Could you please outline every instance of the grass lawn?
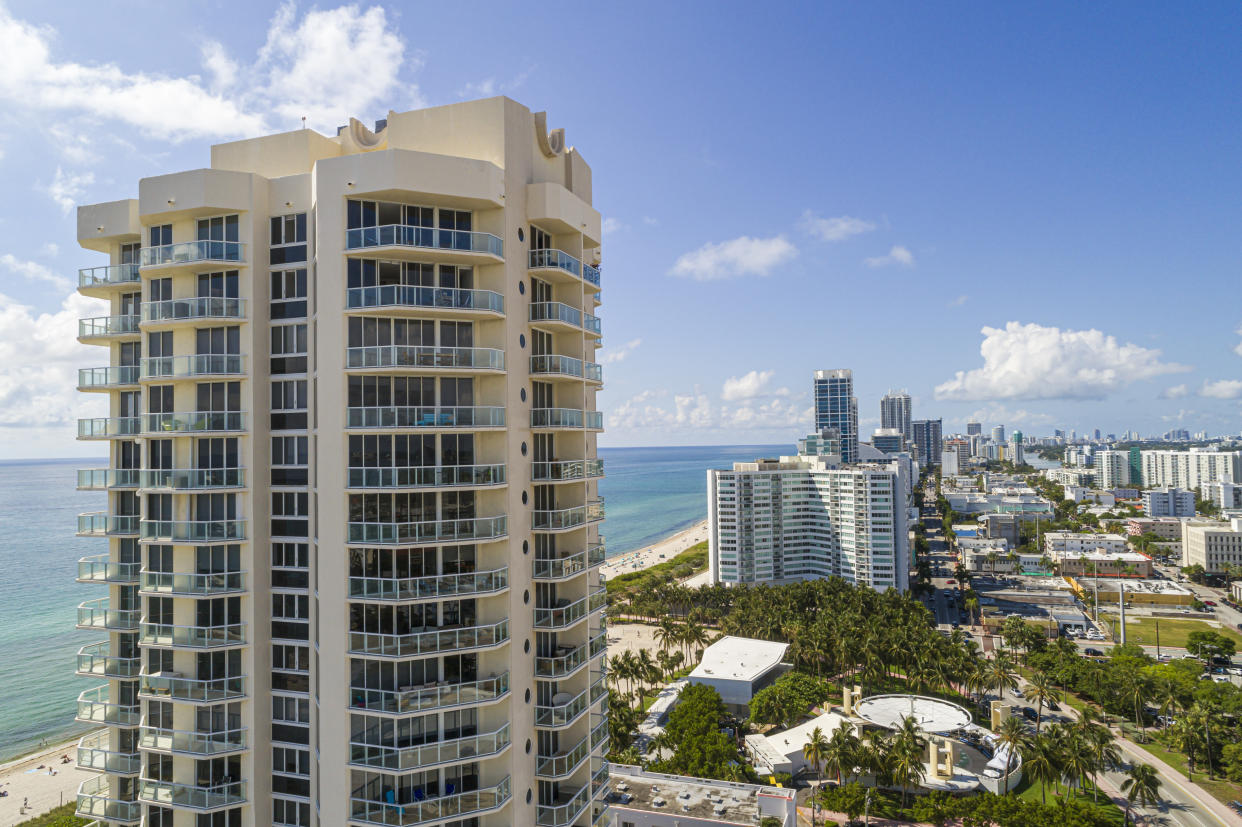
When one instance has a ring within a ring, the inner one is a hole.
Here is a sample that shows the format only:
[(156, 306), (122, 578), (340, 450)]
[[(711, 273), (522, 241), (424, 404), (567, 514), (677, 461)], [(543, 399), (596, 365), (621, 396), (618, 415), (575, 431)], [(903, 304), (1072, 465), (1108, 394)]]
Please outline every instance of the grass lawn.
[(1191, 776), (1188, 772), (1188, 762), (1184, 755), (1170, 750), (1162, 744), (1150, 739), (1147, 743), (1140, 745), (1155, 756), (1189, 777), (1192, 781), (1205, 789), (1217, 800), (1227, 805), (1232, 801), (1242, 799), (1242, 786), (1221, 778), (1209, 780), (1205, 772), (1198, 770)]
[[(1127, 619), (1126, 626), (1127, 642), (1156, 646), (1156, 626), (1158, 621), (1160, 645), (1184, 648), (1189, 634), (1195, 631), (1215, 631), (1231, 639), (1242, 651), (1242, 637), (1236, 630), (1195, 619), (1143, 618), (1139, 619)], [(1111, 628), (1115, 627), (1116, 615), (1101, 613), (1101, 618)]]
[(77, 827), (88, 824), (88, 820), (80, 818), (75, 815), (76, 803), (66, 804), (37, 817), (19, 823), (16, 827)]
[(643, 570), (628, 572), (609, 579), (606, 585), (608, 595), (610, 599), (621, 595), (640, 592), (645, 584), (669, 581), (680, 581), (707, 569), (708, 545), (706, 541), (697, 544), (669, 559)]
[[(1099, 792), (1098, 801), (1093, 802), (1090, 787), (1071, 790), (1062, 785), (1058, 799), (1056, 786), (1049, 786), (1046, 792), (1047, 804), (1051, 805), (1066, 797), (1071, 795), (1079, 801), (1095, 807), (1109, 818), (1110, 822), (1122, 826), (1124, 819), (1124, 811), (1113, 803), (1104, 792)], [(1024, 778), (1016, 793), (1021, 799), (1044, 804), (1044, 791), (1042, 783), (1033, 783)]]

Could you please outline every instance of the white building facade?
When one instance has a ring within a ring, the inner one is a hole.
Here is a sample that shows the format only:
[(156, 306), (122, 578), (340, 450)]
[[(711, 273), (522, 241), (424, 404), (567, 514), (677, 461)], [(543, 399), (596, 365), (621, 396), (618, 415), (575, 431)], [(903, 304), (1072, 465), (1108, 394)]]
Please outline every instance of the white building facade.
[(1173, 487), (1189, 489), (1207, 496), (1211, 484), (1219, 482), (1242, 483), (1242, 455), (1237, 452), (1226, 452), (1191, 450), (1185, 451), (1157, 450), (1159, 451), (1141, 451), (1142, 483), (1149, 487)]

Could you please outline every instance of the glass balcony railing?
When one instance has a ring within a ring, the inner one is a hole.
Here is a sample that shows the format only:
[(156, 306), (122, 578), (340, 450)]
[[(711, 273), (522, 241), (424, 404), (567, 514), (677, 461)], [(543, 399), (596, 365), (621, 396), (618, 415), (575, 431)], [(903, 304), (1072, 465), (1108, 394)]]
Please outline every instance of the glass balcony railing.
[(532, 529), (538, 531), (553, 531), (569, 529), (584, 525), (604, 519), (604, 500), (593, 500), (584, 505), (555, 510), (537, 510), (532, 513)]
[(140, 487), (146, 489), (194, 490), (220, 488), (239, 488), (245, 486), (245, 468), (220, 468), (218, 469), (143, 469), (140, 474)]
[(110, 747), (110, 734), (106, 729), (82, 737), (77, 744), (77, 764), (79, 768), (114, 774), (131, 775), (139, 773), (142, 765), (141, 756), (137, 751), (130, 753), (114, 751)]
[(394, 345), (368, 347), (351, 347), (347, 349), (346, 369), (386, 368), (482, 370), (504, 371), (504, 352), (498, 349), (459, 347), (433, 347)]
[(604, 473), (602, 460), (598, 459), (557, 461), (547, 462), (535, 462), (532, 466), (532, 479), (538, 481), (549, 481), (554, 482), (579, 480), (602, 477)]
[(606, 677), (601, 674), (593, 679), (592, 684), (571, 699), (560, 704), (536, 706), (535, 725), (540, 727), (551, 728), (565, 727), (577, 720), (585, 711), (607, 695)]
[(122, 679), (133, 679), (140, 673), (141, 663), (136, 651), (134, 657), (117, 657), (112, 655), (111, 643), (107, 640), (84, 646), (77, 652), (76, 672), (79, 674)]
[(477, 681), (439, 686), (408, 687), (395, 691), (350, 687), (350, 708), (393, 714), (403, 714), (466, 705), (485, 704), (502, 698), (509, 693), (509, 672), (499, 676)]
[(187, 731), (159, 728), (143, 725), (139, 737), (139, 746), (143, 749), (203, 756), (210, 756), (236, 752), (247, 748), (247, 730), (243, 728), (210, 732)]
[(140, 367), (136, 365), (79, 369), (78, 389), (83, 390), (99, 389), (137, 385), (139, 377)]
[(574, 576), (602, 563), (605, 557), (605, 544), (600, 543), (580, 552), (553, 559), (534, 559), (533, 564), (534, 568), (533, 577), (537, 580), (558, 580)]
[(383, 543), (432, 542), (459, 540), (471, 540), (482, 541), (498, 539), (507, 536), (507, 518), (502, 516), (450, 520), (407, 522), (375, 522), (351, 521), (348, 525), (348, 543)]
[(575, 672), (592, 659), (605, 651), (606, 645), (606, 634), (602, 632), (586, 643), (576, 647), (566, 646), (559, 647), (555, 655), (536, 658), (536, 668), (535, 673), (537, 678), (559, 679), (564, 678)]
[(349, 764), (395, 772), (405, 772), (457, 761), (472, 761), (496, 755), (508, 748), (511, 744), (510, 727), (508, 722), (494, 732), (401, 748), (350, 742)]
[(603, 429), (602, 412), (563, 408), (537, 408), (531, 410), (531, 427), (537, 429), (577, 429), (598, 430)]
[(579, 378), (583, 378), (583, 361), (572, 357), (554, 354), (530, 356), (530, 370), (531, 374), (548, 375), (558, 375)]
[(586, 332), (597, 337), (602, 335), (602, 322), (599, 317), (589, 314), (584, 314), (584, 318), (583, 327)]
[(77, 488), (81, 490), (100, 490), (126, 488), (136, 488), (138, 484), (138, 473), (136, 469), (79, 469), (77, 473)]
[(477, 253), (503, 258), (503, 241), (495, 235), (483, 232), (432, 228), (397, 224), (348, 229), (346, 233), (346, 250), (352, 250), (390, 246)]
[(388, 634), (350, 631), (350, 653), (388, 657), (406, 657), (493, 647), (501, 644), (509, 639), (508, 620), (503, 620), (494, 624), (469, 627), (433, 627), (413, 630), (404, 634)]
[(501, 407), (431, 407), (409, 406), (376, 406), (372, 407), (348, 407), (346, 428), (438, 428), (442, 429), (457, 428), (495, 428), (505, 426), (505, 409)]
[(76, 626), (81, 629), (102, 629), (125, 632), (136, 631), (141, 617), (141, 609), (122, 609), (114, 610), (110, 608), (110, 598), (106, 597), (78, 604)]
[(581, 311), (563, 303), (557, 302), (539, 302), (530, 304), (529, 321), (533, 323), (544, 322), (560, 322), (578, 328), (583, 327), (583, 315)]
[(235, 354), (200, 354), (196, 355), (167, 356), (143, 358), (142, 379), (164, 378), (186, 378), (202, 376), (227, 375), (242, 375), (244, 371), (244, 356)]
[(204, 810), (209, 810), (246, 803), (246, 782), (234, 781), (208, 786), (198, 786), (151, 780), (142, 778), (139, 787), (139, 800), (150, 804)]
[(78, 515), (78, 524), (77, 535), (82, 536), (122, 536), (138, 534), (139, 517), (135, 515), (113, 515), (106, 512), (92, 512)]
[(244, 243), (233, 241), (211, 240), (196, 240), (151, 247), (143, 247), (140, 252), (140, 261), (142, 267), (187, 264), (202, 262), (240, 262), (244, 260), (245, 247)]
[(355, 599), (397, 601), (444, 598), (471, 595), (479, 595), (498, 592), (508, 588), (509, 583), (508, 566), (488, 571), (403, 578), (391, 577), (349, 577), (349, 596)]
[(562, 778), (573, 773), (588, 759), (592, 751), (591, 734), (587, 733), (582, 739), (572, 746), (555, 755), (536, 754), (536, 776), (544, 779)]
[(244, 540), (246, 535), (246, 520), (168, 521), (160, 520), (142, 520), (140, 524), (140, 535), (143, 539), (190, 543), (236, 541)]
[(146, 593), (195, 596), (235, 593), (245, 591), (245, 573), (240, 571), (205, 573), (185, 573), (148, 571), (144, 570), (139, 573), (139, 591)]
[(477, 487), (503, 485), (506, 481), (506, 464), (490, 464), (485, 465), (397, 467), (381, 468), (348, 468), (347, 488), (388, 488), (395, 487), (406, 488), (429, 487)]
[(587, 282), (596, 287), (600, 287), (601, 281), (601, 273), (600, 268), (583, 264), (583, 277)]
[(88, 723), (105, 724), (127, 727), (137, 726), (142, 718), (140, 706), (136, 701), (132, 704), (113, 704), (110, 699), (110, 689), (107, 684), (81, 693), (77, 700), (77, 720)]
[(140, 644), (150, 646), (200, 648), (230, 647), (245, 644), (245, 625), (240, 623), (204, 626), (185, 626), (144, 622), (140, 626)]
[(78, 582), (88, 582), (130, 584), (138, 582), (141, 562), (113, 562), (108, 553), (78, 559)]
[(347, 293), (347, 309), (356, 309), (392, 307), (411, 307), (433, 309), (480, 311), (499, 314), (504, 314), (504, 300), (501, 294), (493, 291), (406, 285), (383, 285), (379, 286), (348, 288)]
[(104, 775), (99, 775), (83, 781), (78, 788), (76, 810), (76, 815), (85, 818), (95, 818), (108, 823), (136, 823), (142, 820), (142, 803), (136, 800), (128, 800), (121, 798), (119, 782)]
[(205, 680), (184, 677), (174, 673), (161, 673), (147, 674), (140, 674), (139, 694), (148, 697), (195, 703), (212, 703), (230, 700), (242, 699), (246, 697), (245, 680), (244, 676), (236, 676)]
[(555, 804), (539, 805), (536, 809), (536, 824), (540, 827), (567, 827), (573, 824), (590, 806), (607, 783), (608, 775), (607, 764), (604, 764), (583, 787), (576, 791), (562, 787)]
[(580, 260), (559, 249), (531, 249), (528, 254), (528, 269), (558, 269), (576, 276), (582, 276), (582, 265)]
[(78, 338), (82, 339), (91, 338), (139, 335), (139, 317), (132, 315), (118, 315), (88, 318), (79, 320), (79, 327)]
[(136, 435), (141, 432), (141, 418), (135, 417), (97, 418), (78, 419), (78, 439), (104, 439)]
[(149, 434), (176, 433), (231, 432), (245, 430), (245, 413), (234, 411), (210, 412), (152, 413), (145, 415), (145, 432)]
[(104, 287), (118, 285), (134, 285), (140, 282), (139, 272), (137, 264), (122, 264), (79, 269), (79, 288)]
[(146, 302), (141, 305), (141, 322), (167, 322), (185, 320), (244, 320), (246, 316), (246, 303), (244, 299), (238, 298), (209, 296)]
[(507, 803), (511, 797), (511, 781), (507, 776), (496, 786), (473, 791), (417, 800), (403, 788), (402, 793), (411, 797), (407, 802), (395, 797), (391, 802), (354, 797), (350, 799), (350, 819), (354, 821), (396, 827), (403, 827), (452, 818), (456, 818), (498, 809)]
[(534, 612), (534, 626), (540, 629), (565, 629), (579, 622), (589, 614), (604, 608), (606, 604), (606, 591), (602, 587), (587, 596), (571, 602), (566, 601), (564, 606), (548, 607), (537, 607)]

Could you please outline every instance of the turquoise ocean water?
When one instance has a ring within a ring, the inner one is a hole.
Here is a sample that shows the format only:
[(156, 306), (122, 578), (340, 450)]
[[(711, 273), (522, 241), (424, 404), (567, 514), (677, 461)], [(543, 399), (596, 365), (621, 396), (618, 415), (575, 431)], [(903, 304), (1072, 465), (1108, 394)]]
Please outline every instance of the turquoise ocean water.
[[(77, 559), (107, 551), (105, 540), (75, 537), (76, 514), (105, 508), (102, 493), (75, 491), (76, 468), (102, 467), (104, 461), (97, 459), (0, 461), (0, 650), (10, 665), (0, 670), (0, 762), (37, 747), (43, 738), (54, 743), (86, 730), (73, 721), (76, 695), (100, 682), (73, 676), (76, 651), (84, 645), (104, 639), (104, 634), (75, 630), (76, 604), (106, 595), (105, 587), (75, 583)], [(794, 450), (791, 446), (726, 446), (659, 448), (599, 449), (607, 473), (599, 488), (606, 500), (607, 518), (603, 531), (610, 556), (643, 547), (706, 517), (706, 469)]]

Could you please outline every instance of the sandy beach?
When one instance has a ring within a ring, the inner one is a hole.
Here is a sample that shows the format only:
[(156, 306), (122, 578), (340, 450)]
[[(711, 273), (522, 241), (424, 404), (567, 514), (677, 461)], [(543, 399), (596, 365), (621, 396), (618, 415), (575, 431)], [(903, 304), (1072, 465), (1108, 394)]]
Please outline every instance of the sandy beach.
[[(0, 799), (0, 827), (11, 827), (66, 803), (75, 801), (78, 785), (95, 773), (78, 770), (76, 762), (78, 738), (45, 749), (0, 766), (0, 789), (8, 794)], [(22, 813), (23, 799), (29, 799), (26, 813)], [(70, 763), (60, 763), (63, 755), (69, 756)], [(48, 767), (56, 774), (49, 774)]]
[(601, 574), (608, 578), (647, 568), (671, 559), (679, 553), (699, 543), (707, 540), (708, 536), (707, 520), (703, 520), (682, 531), (645, 548), (607, 559), (600, 569)]

